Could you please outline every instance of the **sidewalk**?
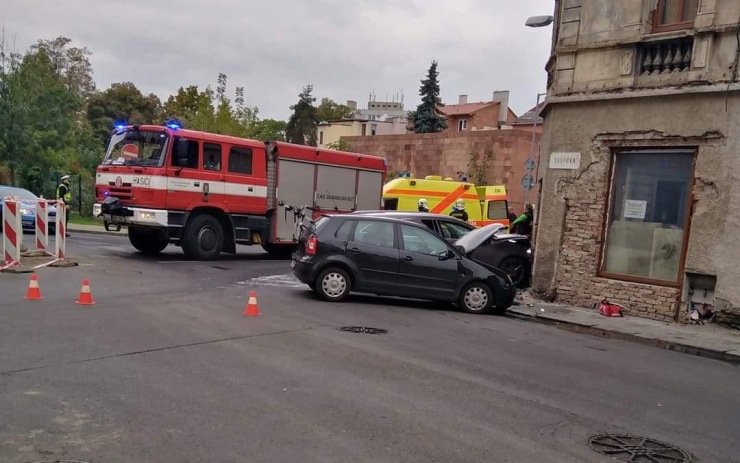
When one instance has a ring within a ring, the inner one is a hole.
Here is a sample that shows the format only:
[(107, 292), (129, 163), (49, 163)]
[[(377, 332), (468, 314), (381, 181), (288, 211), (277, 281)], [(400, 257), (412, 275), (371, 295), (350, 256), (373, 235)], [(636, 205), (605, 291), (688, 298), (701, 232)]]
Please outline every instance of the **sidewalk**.
[(75, 233), (109, 234), (125, 236), (127, 232), (124, 227), (120, 232), (115, 232), (113, 228), (111, 228), (111, 231), (106, 231), (101, 221), (101, 225), (80, 224), (70, 223), (68, 226), (68, 230), (70, 234)]
[(597, 311), (534, 300), (526, 294), (523, 299), (518, 299), (519, 305), (511, 306), (509, 313), (516, 316), (555, 325), (570, 330), (604, 337), (628, 340), (666, 349), (714, 359), (734, 362), (740, 362), (740, 331), (724, 328), (714, 324), (692, 325), (677, 323), (669, 323), (632, 316), (613, 318), (602, 316)]

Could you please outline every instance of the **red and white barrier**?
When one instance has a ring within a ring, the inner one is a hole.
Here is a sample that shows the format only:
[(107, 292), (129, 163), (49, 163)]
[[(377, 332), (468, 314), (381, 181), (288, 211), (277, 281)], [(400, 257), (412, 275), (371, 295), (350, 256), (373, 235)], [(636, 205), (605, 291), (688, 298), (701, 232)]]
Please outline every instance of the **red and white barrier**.
[(66, 214), (67, 212), (65, 203), (61, 201), (56, 203), (56, 222), (55, 253), (56, 261), (64, 260), (66, 253)]
[(4, 264), (0, 265), (0, 270), (12, 267), (20, 266), (22, 238), (23, 240), (22, 222), (20, 210), (20, 204), (17, 200), (8, 198), (3, 201), (2, 227), (3, 235), (3, 254)]
[(48, 217), (48, 205), (47, 201), (43, 199), (38, 199), (36, 209), (35, 226), (36, 248), (41, 251), (48, 252), (49, 229), (48, 225), (49, 221)]

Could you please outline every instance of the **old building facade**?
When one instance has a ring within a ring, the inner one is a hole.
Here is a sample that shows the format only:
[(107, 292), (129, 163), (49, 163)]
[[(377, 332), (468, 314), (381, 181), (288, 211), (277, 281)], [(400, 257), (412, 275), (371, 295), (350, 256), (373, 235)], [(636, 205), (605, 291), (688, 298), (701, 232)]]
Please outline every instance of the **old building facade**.
[(740, 247), (735, 244), (740, 238), (740, 88), (738, 81), (740, 0), (560, 0), (556, 2), (552, 56), (548, 63), (548, 95), (545, 109), (539, 181), (540, 195), (536, 231), (534, 291), (556, 300), (588, 307), (604, 298), (623, 304), (628, 313), (662, 320), (685, 320), (691, 308), (713, 310), (719, 321), (740, 327)]

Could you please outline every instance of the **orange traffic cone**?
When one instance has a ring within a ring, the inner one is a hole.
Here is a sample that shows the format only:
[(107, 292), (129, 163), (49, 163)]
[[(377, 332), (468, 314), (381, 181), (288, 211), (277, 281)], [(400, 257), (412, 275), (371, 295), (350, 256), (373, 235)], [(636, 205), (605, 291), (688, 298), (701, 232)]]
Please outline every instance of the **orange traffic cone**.
[(258, 307), (257, 299), (257, 295), (255, 291), (251, 291), (249, 299), (245, 310), (241, 315), (248, 316), (258, 317), (260, 314)]
[(90, 286), (88, 279), (83, 279), (82, 286), (79, 298), (75, 303), (82, 305), (92, 305), (96, 303), (93, 301)]
[(39, 300), (43, 299), (38, 282), (38, 278), (36, 273), (34, 272), (31, 276), (28, 287), (26, 295), (24, 297), (29, 300)]

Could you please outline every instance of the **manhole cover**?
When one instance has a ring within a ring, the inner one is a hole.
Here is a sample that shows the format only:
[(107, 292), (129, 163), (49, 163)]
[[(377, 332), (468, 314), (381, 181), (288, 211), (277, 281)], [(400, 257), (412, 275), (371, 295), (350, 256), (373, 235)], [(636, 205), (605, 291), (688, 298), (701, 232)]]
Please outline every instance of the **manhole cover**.
[(612, 457), (614, 459), (627, 462), (666, 463), (688, 463), (692, 461), (692, 456), (676, 446), (645, 437), (611, 434), (601, 434), (590, 437), (589, 443), (592, 449), (601, 454)]
[(352, 326), (339, 327), (338, 330), (348, 332), (362, 334), (386, 334), (390, 332), (384, 329), (368, 327)]

